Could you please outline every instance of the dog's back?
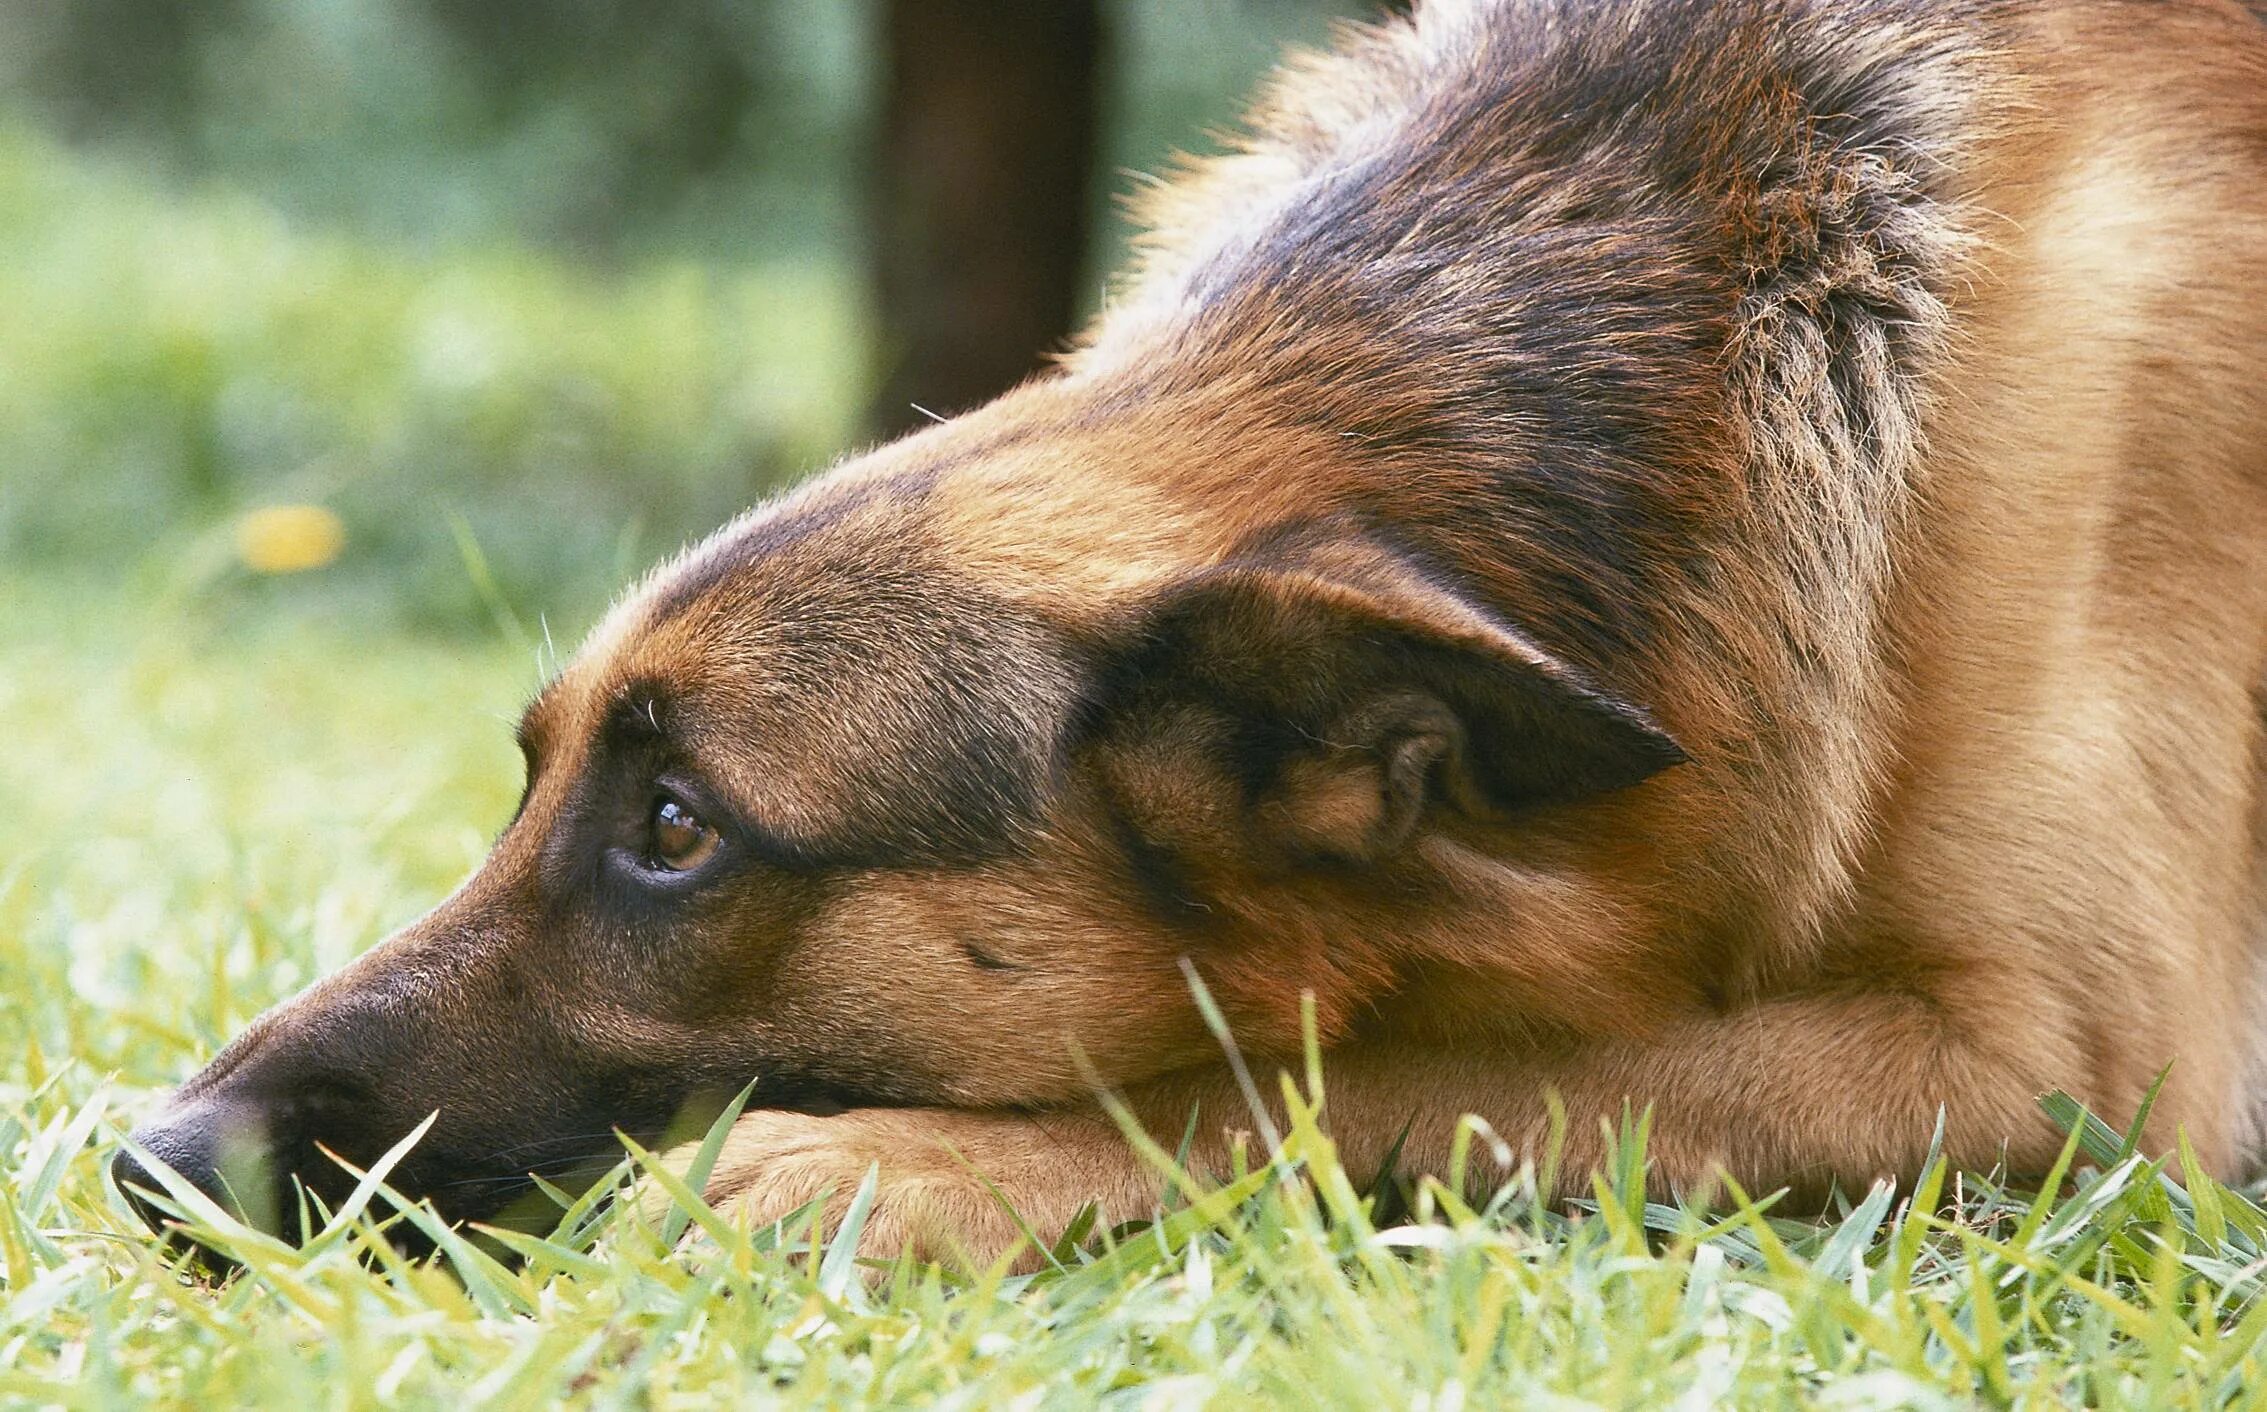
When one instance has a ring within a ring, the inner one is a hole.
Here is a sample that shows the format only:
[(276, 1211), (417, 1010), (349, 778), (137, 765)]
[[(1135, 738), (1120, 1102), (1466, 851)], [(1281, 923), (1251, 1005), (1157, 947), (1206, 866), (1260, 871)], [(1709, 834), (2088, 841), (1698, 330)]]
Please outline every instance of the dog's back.
[[(1943, 993), (2014, 1067), (2128, 1111), (2167, 1058), (2181, 1057), (2164, 1109), (2222, 1156), (2263, 892), (2259, 686), (2267, 669), (2267, 39), (2234, 3), (1852, 2), (1446, 3), (1287, 72), (1241, 153), (1203, 165), (1150, 198), (1149, 262), (1073, 367), (1096, 377), (1154, 362), (1191, 381), (1236, 384), (1370, 437), (1346, 494), (1417, 530), (1427, 548), (1488, 581), (1512, 618), (1703, 746), (1671, 790), (1700, 843), (1677, 875), (1721, 1002), (1856, 975)], [(1788, 1063), (1833, 1063), (1833, 1035)]]

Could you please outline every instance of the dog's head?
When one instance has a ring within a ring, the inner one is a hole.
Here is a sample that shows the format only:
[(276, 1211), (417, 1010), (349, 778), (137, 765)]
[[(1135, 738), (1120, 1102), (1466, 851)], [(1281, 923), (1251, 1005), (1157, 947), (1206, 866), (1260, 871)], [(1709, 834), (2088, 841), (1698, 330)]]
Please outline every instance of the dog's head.
[[(365, 1165), (436, 1110), (435, 1125), (393, 1178), (455, 1217), (493, 1217), (539, 1174), (608, 1163), (617, 1129), (648, 1140), (754, 1078), (757, 1105), (1042, 1105), (1203, 1061), (1216, 1053), (1182, 968), (1197, 968), (1246, 1046), (1282, 1051), (1299, 1043), (1302, 993), (1312, 993), (1327, 1038), (1374, 1008), (1427, 937), (1504, 954), (1519, 929), (1563, 943), (1586, 809), (1682, 758), (1643, 713), (1594, 689), (1434, 564), (1281, 473), (1282, 441), (1210, 447), (1207, 484), (1141, 475), (1157, 435), (1082, 423), (1036, 392), (858, 463), (726, 529), (628, 597), (524, 715), (525, 797), (482, 868), (433, 913), (253, 1024), (137, 1136), (143, 1147), (207, 1187), (288, 1191), (287, 1173), (334, 1202), (349, 1179), (322, 1151)], [(1505, 837), (1527, 839), (1525, 867), (1501, 865)]]

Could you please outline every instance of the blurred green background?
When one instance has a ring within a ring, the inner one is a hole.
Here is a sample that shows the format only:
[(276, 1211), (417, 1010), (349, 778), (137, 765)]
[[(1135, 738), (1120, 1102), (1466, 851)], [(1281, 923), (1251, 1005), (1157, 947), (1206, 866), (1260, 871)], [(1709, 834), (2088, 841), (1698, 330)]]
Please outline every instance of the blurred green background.
[[(1234, 118), (1248, 89), (1288, 43), (1322, 42), (1334, 17), (1373, 7), (1340, 0), (280, 0), (53, 0), (0, 6), (0, 633), (27, 630), (70, 584), (226, 624), (284, 613), (359, 632), (555, 632), (562, 650), (627, 575), (781, 484), (906, 421), (906, 402), (953, 406), (1001, 381), (948, 340), (987, 337), (1027, 362), (1034, 323), (1092, 307), (1124, 244), (1113, 196)], [(1021, 322), (958, 292), (934, 252), (1017, 217), (1072, 221), (1029, 267)], [(344, 520), (344, 549), (324, 568), (286, 576), (253, 573), (236, 548), (241, 516), (268, 504), (323, 505)], [(1019, 59), (1023, 69), (973, 71), (965, 53)], [(1090, 176), (1082, 188), (1045, 164), (1070, 160)]]

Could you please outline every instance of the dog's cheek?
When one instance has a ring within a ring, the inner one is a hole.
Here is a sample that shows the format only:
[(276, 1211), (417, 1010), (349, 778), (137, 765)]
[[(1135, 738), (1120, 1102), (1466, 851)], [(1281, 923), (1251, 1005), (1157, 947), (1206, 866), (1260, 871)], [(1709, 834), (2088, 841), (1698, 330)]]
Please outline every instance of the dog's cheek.
[(912, 1088), (916, 1100), (983, 1106), (1085, 1097), (1095, 1079), (1121, 1083), (1208, 1056), (1212, 1051), (1171, 943), (1133, 917), (1119, 915), (1093, 879), (1034, 863), (1013, 869), (878, 876), (842, 896), (828, 918), (783, 962), (775, 1015), (783, 1048), (827, 1068), (858, 1067)]

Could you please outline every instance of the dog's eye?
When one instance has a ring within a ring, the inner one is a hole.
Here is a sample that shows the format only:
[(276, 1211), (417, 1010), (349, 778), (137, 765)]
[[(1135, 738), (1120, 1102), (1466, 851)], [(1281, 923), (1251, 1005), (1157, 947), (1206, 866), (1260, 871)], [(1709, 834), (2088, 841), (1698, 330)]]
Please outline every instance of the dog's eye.
[(720, 844), (720, 836), (679, 800), (664, 795), (655, 803), (651, 824), (650, 862), (659, 869), (682, 872), (697, 868), (713, 856)]

